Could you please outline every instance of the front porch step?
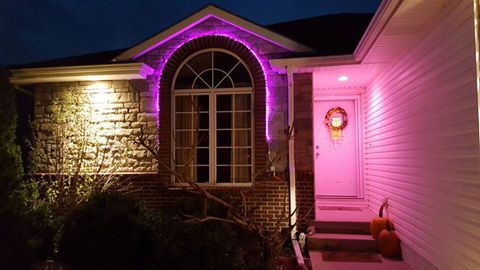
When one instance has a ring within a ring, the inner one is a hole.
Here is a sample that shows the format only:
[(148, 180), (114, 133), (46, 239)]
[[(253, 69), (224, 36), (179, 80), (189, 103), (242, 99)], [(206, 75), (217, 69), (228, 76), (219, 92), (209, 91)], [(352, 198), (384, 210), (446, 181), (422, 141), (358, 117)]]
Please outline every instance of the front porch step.
[(315, 221), (311, 221), (307, 226), (315, 226), (316, 232), (323, 233), (359, 234), (370, 234), (370, 228), (369, 230), (370, 221), (377, 215), (367, 208), (359, 207), (349, 207), (323, 206), (316, 208), (316, 216)]
[(312, 250), (321, 251), (325, 250), (330, 251), (335, 251), (358, 252), (378, 252), (378, 246), (377, 241), (373, 239), (371, 235), (351, 234), (320, 233), (316, 233), (308, 238), (308, 247), (309, 251), (314, 251)]
[(370, 222), (362, 221), (315, 221), (311, 221), (306, 224), (309, 226), (315, 226), (315, 232), (320, 233), (327, 233), (350, 234), (370, 234)]
[[(364, 269), (375, 270), (412, 270), (404, 261), (387, 259), (382, 257), (379, 263), (376, 257), (368, 258), (369, 262), (365, 262), (365, 256), (372, 256), (371, 253), (378, 253), (378, 243), (370, 234), (370, 221), (377, 215), (370, 210), (364, 207), (348, 207), (330, 206), (317, 206), (316, 209), (315, 221), (306, 222), (306, 226), (315, 226), (315, 233), (307, 238), (307, 245), (309, 252), (310, 260), (313, 270), (349, 270), (353, 269), (358, 270)], [(322, 254), (329, 251), (333, 251), (337, 257), (332, 260), (332, 256), (324, 260)]]

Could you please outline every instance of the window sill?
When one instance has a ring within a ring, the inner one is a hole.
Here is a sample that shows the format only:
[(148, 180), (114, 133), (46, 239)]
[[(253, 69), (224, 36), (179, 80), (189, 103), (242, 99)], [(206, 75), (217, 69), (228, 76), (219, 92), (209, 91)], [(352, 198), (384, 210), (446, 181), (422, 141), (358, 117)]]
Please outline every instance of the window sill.
[[(253, 187), (253, 183), (238, 183), (234, 184), (230, 183), (218, 184), (212, 184), (208, 183), (202, 184), (200, 182), (199, 186), (201, 187), (209, 190), (214, 189), (234, 189), (249, 188)], [(189, 190), (194, 189), (191, 187), (187, 184), (171, 184), (171, 185), (168, 190)]]

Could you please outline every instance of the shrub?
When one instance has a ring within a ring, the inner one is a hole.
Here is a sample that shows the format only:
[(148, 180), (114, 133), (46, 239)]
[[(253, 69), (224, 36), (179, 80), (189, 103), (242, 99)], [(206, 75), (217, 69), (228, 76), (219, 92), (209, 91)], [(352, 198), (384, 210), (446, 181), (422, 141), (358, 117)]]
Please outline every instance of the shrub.
[(70, 213), (65, 219), (63, 235), (60, 241), (60, 260), (70, 265), (75, 269), (150, 269), (152, 264), (154, 239), (153, 234), (145, 220), (140, 207), (131, 199), (119, 194), (100, 193), (92, 196), (84, 205)]
[(157, 254), (156, 252), (157, 269), (168, 269), (191, 270), (210, 269), (214, 270), (219, 269), (230, 269), (234, 270), (249, 269), (264, 269), (262, 249), (262, 243), (260, 239), (257, 235), (247, 232), (243, 229), (231, 224), (215, 221), (200, 223), (186, 223), (178, 218), (174, 218), (176, 215), (172, 213), (157, 213), (152, 226), (155, 230), (157, 240), (156, 245)]
[(17, 188), (23, 175), (23, 171), (20, 148), (16, 143), (17, 114), (15, 96), (15, 91), (8, 81), (8, 74), (7, 69), (0, 67), (0, 150), (0, 202), (9, 200), (13, 191)]
[(28, 209), (17, 202), (10, 201), (0, 207), (0, 258), (1, 266), (7, 269), (27, 269), (32, 263), (49, 258), (53, 255), (54, 241), (56, 236), (58, 223), (53, 220), (51, 214), (47, 208), (41, 207), (34, 209)]
[(14, 88), (8, 81), (8, 69), (0, 67), (0, 186), (0, 257), (1, 267), (8, 269), (27, 269), (33, 261), (45, 259), (53, 254), (53, 243), (56, 232), (55, 223), (52, 219), (48, 209), (44, 207), (31, 207), (25, 181), (20, 148), (16, 141), (17, 123), (18, 117), (16, 103), (16, 94)]

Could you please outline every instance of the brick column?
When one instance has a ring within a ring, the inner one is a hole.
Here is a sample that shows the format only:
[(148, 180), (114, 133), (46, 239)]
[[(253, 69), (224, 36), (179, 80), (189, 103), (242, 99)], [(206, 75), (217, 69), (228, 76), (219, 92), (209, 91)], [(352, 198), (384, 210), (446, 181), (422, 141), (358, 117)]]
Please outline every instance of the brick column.
[[(313, 121), (312, 123), (313, 115), (312, 78), (312, 74), (294, 74), (294, 79), (295, 99), (294, 103), (295, 109), (295, 127), (297, 131), (295, 135), (295, 153), (296, 181), (296, 196), (298, 211), (298, 217), (301, 218), (305, 216), (307, 212), (314, 203), (314, 191), (313, 162)], [(307, 218), (314, 219), (314, 211), (312, 211)]]

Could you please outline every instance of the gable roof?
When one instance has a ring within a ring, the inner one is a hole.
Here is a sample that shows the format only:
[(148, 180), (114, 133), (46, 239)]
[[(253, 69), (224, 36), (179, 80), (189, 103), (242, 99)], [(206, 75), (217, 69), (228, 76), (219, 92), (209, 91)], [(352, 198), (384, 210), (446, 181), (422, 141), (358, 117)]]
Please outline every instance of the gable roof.
[(310, 55), (321, 56), (342, 55), (353, 54), (354, 51), (366, 30), (373, 16), (371, 13), (358, 13), (354, 14), (348, 13), (341, 13), (339, 14), (332, 14), (309, 18), (267, 25), (265, 27), (269, 29), (299, 42), (314, 49), (315, 53), (310, 53), (296, 54), (304, 56)]
[(262, 39), (266, 40), (279, 46), (294, 52), (307, 52), (312, 51), (310, 48), (293, 40), (243, 18), (226, 11), (214, 5), (208, 5), (192, 15), (169, 27), (157, 34), (145, 40), (119, 55), (115, 60), (120, 61), (127, 61), (137, 58), (165, 42), (198, 24), (210, 18), (216, 18), (254, 35)]

